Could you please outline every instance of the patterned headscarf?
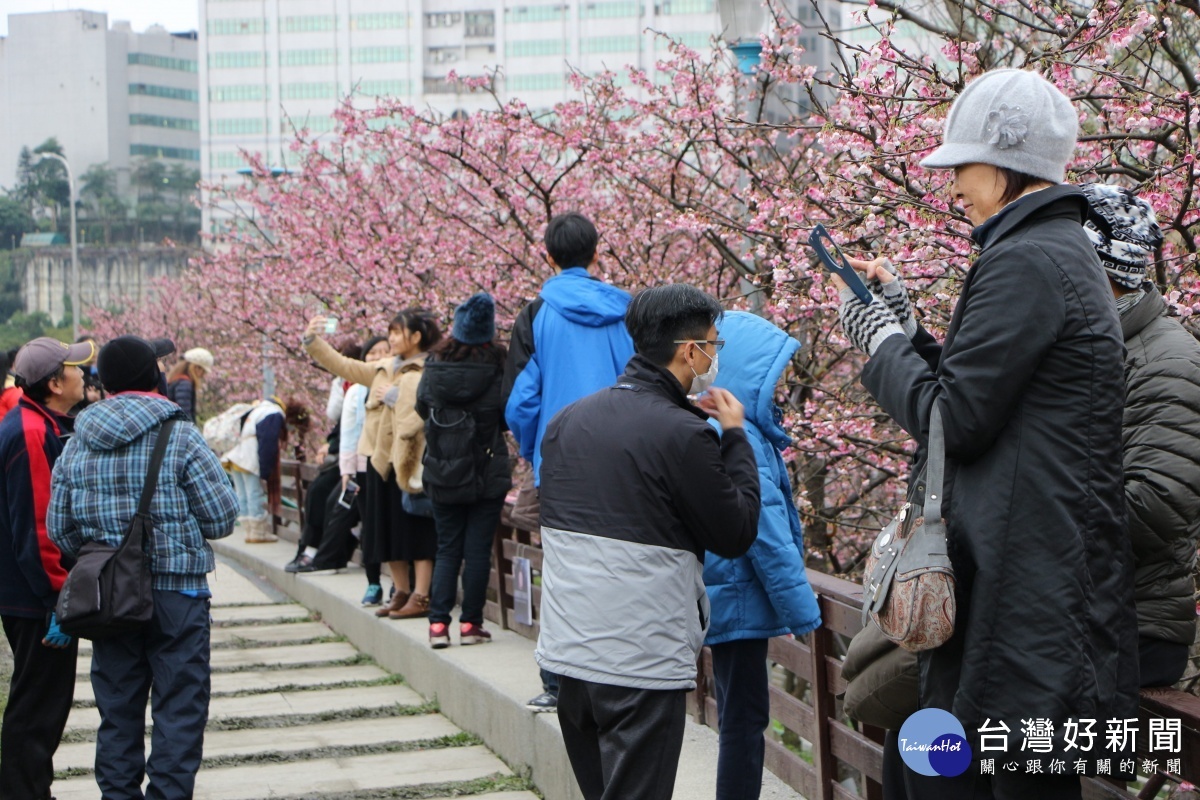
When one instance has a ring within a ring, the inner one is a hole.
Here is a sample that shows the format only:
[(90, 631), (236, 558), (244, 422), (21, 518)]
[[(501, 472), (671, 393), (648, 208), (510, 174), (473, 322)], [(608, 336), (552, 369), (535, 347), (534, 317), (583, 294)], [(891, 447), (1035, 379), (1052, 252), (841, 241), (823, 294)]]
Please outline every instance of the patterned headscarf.
[(1150, 204), (1127, 189), (1106, 184), (1090, 183), (1080, 187), (1088, 199), (1089, 211), (1084, 227), (1100, 258), (1102, 265), (1112, 281), (1128, 289), (1137, 289), (1145, 279), (1146, 272), (1164, 239)]

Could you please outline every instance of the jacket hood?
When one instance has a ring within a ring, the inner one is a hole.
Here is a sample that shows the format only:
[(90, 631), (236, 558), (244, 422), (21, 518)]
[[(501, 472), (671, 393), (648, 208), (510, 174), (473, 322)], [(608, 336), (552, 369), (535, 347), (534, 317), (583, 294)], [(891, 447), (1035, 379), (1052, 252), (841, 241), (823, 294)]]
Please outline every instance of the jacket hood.
[(117, 395), (89, 406), (76, 418), (75, 435), (89, 449), (99, 451), (114, 450), (128, 445), (165, 420), (172, 417), (187, 419), (179, 407), (164, 397), (145, 393), (131, 393)]
[(1122, 333), (1126, 342), (1138, 334), (1157, 318), (1164, 315), (1167, 311), (1164, 299), (1155, 285), (1149, 281), (1141, 285), (1146, 294), (1136, 305), (1121, 317)]
[(469, 405), (480, 397), (499, 381), (502, 375), (501, 368), (493, 364), (427, 361), (425, 365), (422, 380), (424, 391), (441, 405), (452, 406)]
[(719, 337), (727, 342), (720, 353), (718, 375), (714, 385), (730, 391), (744, 404), (747, 421), (751, 423), (778, 449), (784, 449), (791, 444), (790, 438), (780, 424), (774, 398), (776, 386), (787, 365), (801, 344), (781, 329), (764, 319), (748, 312), (730, 310), (717, 324)]
[(593, 277), (582, 267), (572, 267), (546, 281), (539, 296), (558, 313), (575, 323), (591, 327), (603, 327), (623, 320), (628, 306), (632, 298), (629, 293)]

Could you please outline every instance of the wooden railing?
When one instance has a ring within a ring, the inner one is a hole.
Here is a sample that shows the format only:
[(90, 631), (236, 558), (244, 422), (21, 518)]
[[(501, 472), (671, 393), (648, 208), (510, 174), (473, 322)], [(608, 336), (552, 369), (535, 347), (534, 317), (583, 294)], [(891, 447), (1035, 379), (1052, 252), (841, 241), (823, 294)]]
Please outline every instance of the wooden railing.
[[(809, 800), (881, 800), (883, 730), (853, 722), (844, 715), (840, 698), (846, 687), (840, 670), (846, 644), (861, 628), (861, 585), (808, 569), (807, 576), (816, 595), (823, 619), (822, 627), (800, 639), (785, 637), (770, 640), (768, 654), (772, 726), (766, 737), (766, 767)], [(1177, 775), (1156, 774), (1137, 787), (1098, 779), (1084, 780), (1084, 800), (1152, 800), (1168, 782), (1200, 782), (1200, 698), (1174, 689), (1142, 690), (1137, 748), (1138, 760), (1151, 757), (1148, 734), (1150, 718), (1181, 719), (1182, 765)], [(542, 568), (542, 550), (532, 542), (536, 533), (513, 524), (507, 507), (497, 530), (485, 617), (492, 622), (536, 641), (538, 633), (541, 589), (536, 580), (532, 588), (533, 626), (515, 622), (512, 559), (528, 558), (535, 573)], [(698, 663), (697, 689), (688, 696), (688, 708), (696, 721), (718, 729), (711, 652), (704, 647)], [(284, 479), (299, 477), (298, 505), (303, 512), (303, 490), (317, 470), (287, 465)], [(289, 514), (281, 514), (280, 523), (303, 524)], [(857, 793), (845, 787), (848, 782), (857, 787)], [(295, 533), (280, 531), (291, 539)]]

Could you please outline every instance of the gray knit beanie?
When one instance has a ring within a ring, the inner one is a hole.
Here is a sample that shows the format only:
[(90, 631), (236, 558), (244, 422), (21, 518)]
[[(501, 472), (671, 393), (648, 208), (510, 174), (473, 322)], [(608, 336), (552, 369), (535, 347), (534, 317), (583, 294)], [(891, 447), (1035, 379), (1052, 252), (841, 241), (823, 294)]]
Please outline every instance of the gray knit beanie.
[(997, 69), (983, 74), (971, 82), (954, 102), (947, 117), (943, 144), (920, 163), (926, 168), (951, 168), (973, 163), (981, 163), (1010, 169), (1055, 183), (1064, 182), (1066, 166), (1074, 154), (1078, 128), (1077, 113), (1068, 98), (1051, 83), (1033, 72), (1014, 69)]

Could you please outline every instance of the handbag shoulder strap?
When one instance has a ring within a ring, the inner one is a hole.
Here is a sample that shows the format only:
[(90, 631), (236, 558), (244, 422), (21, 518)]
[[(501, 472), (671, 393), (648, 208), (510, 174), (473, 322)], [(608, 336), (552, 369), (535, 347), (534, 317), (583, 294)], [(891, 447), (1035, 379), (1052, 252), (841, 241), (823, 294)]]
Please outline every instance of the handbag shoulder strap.
[(149, 514), (151, 502), (157, 486), (157, 481), (165, 455), (166, 448), (170, 434), (177, 420), (173, 417), (163, 422), (158, 433), (155, 445), (144, 483), (137, 512), (138, 515), (145, 516)]
[(925, 502), (923, 512), (926, 519), (938, 520), (942, 518), (942, 509), (945, 456), (944, 434), (939, 405), (935, 399), (932, 406), (928, 441), (929, 453), (927, 461)]

